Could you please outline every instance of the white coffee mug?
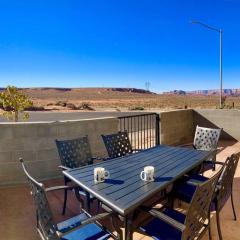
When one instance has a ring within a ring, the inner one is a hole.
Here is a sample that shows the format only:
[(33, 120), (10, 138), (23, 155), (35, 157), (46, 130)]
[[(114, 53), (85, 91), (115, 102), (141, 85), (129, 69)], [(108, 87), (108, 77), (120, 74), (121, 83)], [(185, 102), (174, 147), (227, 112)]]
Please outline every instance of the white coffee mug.
[(144, 166), (144, 171), (141, 172), (140, 177), (143, 181), (154, 181), (154, 167), (152, 166), (146, 166), (145, 168)]
[(110, 177), (110, 175), (109, 171), (105, 170), (105, 168), (101, 167), (96, 167), (98, 168), (94, 168), (94, 181), (100, 183), (98, 182), (103, 182)]

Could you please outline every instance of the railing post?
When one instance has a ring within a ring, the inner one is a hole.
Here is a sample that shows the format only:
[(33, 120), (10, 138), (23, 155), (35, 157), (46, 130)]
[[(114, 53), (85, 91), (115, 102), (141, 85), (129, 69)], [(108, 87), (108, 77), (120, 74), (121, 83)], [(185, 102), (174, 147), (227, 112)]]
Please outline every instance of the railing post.
[(155, 133), (156, 145), (160, 145), (160, 126), (159, 128), (160, 122), (160, 115), (158, 114), (156, 114), (156, 122)]
[[(145, 113), (145, 114), (122, 116), (118, 117), (120, 121), (119, 128), (120, 131), (123, 131), (127, 130), (131, 140), (131, 144), (135, 143), (134, 147), (138, 149), (143, 149), (151, 147), (153, 147), (155, 143), (155, 145), (159, 145), (160, 143), (160, 114), (154, 113)], [(149, 142), (147, 141), (150, 141), (150, 145), (149, 147)]]

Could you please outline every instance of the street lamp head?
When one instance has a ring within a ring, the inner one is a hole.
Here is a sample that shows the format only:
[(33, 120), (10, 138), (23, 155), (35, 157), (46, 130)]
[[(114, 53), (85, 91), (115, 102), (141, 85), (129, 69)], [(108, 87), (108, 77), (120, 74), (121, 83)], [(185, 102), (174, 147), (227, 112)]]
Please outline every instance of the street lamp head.
[(209, 29), (212, 30), (216, 31), (220, 33), (222, 32), (222, 30), (217, 28), (213, 26), (208, 25), (199, 21), (193, 20), (191, 20), (192, 25), (193, 24), (197, 24)]
[(194, 20), (189, 21), (193, 24), (197, 24), (201, 25), (201, 26), (211, 30), (214, 31), (218, 32), (220, 35), (220, 108), (222, 108), (222, 89), (223, 91), (222, 86), (222, 31), (223, 33), (222, 29), (219, 29), (213, 26), (208, 25), (204, 23)]

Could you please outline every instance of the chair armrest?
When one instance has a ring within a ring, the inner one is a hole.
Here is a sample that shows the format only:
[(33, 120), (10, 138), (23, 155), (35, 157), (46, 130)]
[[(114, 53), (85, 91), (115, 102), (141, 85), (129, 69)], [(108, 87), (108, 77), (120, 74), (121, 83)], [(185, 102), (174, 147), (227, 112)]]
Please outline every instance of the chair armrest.
[(161, 220), (175, 228), (182, 232), (185, 230), (186, 226), (183, 224), (170, 217), (163, 213), (158, 211), (155, 209), (150, 209), (145, 207), (141, 207), (141, 211), (142, 210), (149, 213), (150, 214), (154, 217), (155, 217)]
[(217, 183), (217, 184), (215, 188), (215, 192), (219, 192), (217, 191), (221, 190), (222, 187), (220, 183)]
[(94, 216), (82, 221), (81, 224), (63, 233), (62, 233), (58, 231), (57, 232), (57, 233), (60, 238), (64, 236), (81, 228), (84, 226), (88, 225), (88, 224), (96, 222), (96, 221), (104, 219), (104, 218), (108, 217), (114, 213), (112, 212), (109, 212), (105, 213), (101, 213), (95, 216)]
[(224, 162), (214, 161), (214, 164), (217, 164), (223, 166), (224, 164)]
[(71, 189), (74, 187), (68, 186), (53, 186), (55, 187), (50, 187), (45, 189), (46, 192), (54, 191), (59, 190)]
[(71, 168), (61, 165), (58, 166), (58, 167), (63, 170), (71, 170)]
[(213, 163), (218, 165), (222, 165), (223, 167), (224, 163), (225, 162), (214, 161), (206, 160), (202, 162), (205, 163)]

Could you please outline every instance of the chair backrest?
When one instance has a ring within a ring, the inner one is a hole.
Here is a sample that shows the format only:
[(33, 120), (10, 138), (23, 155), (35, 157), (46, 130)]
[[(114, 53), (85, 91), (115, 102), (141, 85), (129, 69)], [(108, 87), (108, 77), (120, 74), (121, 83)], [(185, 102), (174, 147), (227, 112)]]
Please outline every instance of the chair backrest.
[(199, 236), (199, 233), (202, 229), (206, 223), (207, 220), (209, 224), (210, 216), (210, 205), (212, 201), (214, 191), (218, 180), (223, 170), (223, 166), (213, 177), (201, 184), (197, 186), (193, 196), (188, 210), (186, 216), (184, 225), (185, 224), (186, 228), (183, 232), (182, 238), (183, 240), (194, 239)]
[(201, 127), (197, 126), (196, 128), (194, 140), (194, 145), (196, 149), (200, 150), (204, 150), (208, 151), (217, 149), (217, 147), (221, 132), (222, 129), (217, 129)]
[(108, 135), (102, 135), (102, 138), (110, 158), (115, 158), (127, 155), (127, 154), (131, 154), (133, 151), (128, 135), (127, 131), (122, 131), (124, 132), (119, 132), (114, 134)]
[(53, 220), (52, 212), (51, 212), (43, 184), (38, 182), (32, 177), (30, 175), (26, 169), (24, 162), (21, 158), (20, 161), (22, 165), (23, 170), (26, 176), (31, 188), (31, 195), (33, 196), (34, 204), (36, 208), (37, 222), (37, 228), (40, 235), (42, 239), (51, 240), (56, 240), (60, 238), (56, 235), (57, 227)]
[(239, 161), (240, 153), (236, 153), (238, 154), (233, 154), (229, 157), (226, 160), (224, 169), (219, 179), (217, 187), (217, 196), (216, 194), (217, 207), (220, 211), (230, 196), (232, 191), (232, 186), (234, 177), (237, 167)]
[(92, 156), (89, 142), (87, 136), (86, 136), (75, 139), (69, 140), (56, 140), (56, 143), (59, 155), (61, 162), (62, 165), (71, 168), (75, 168), (87, 165), (93, 163), (92, 158)]

